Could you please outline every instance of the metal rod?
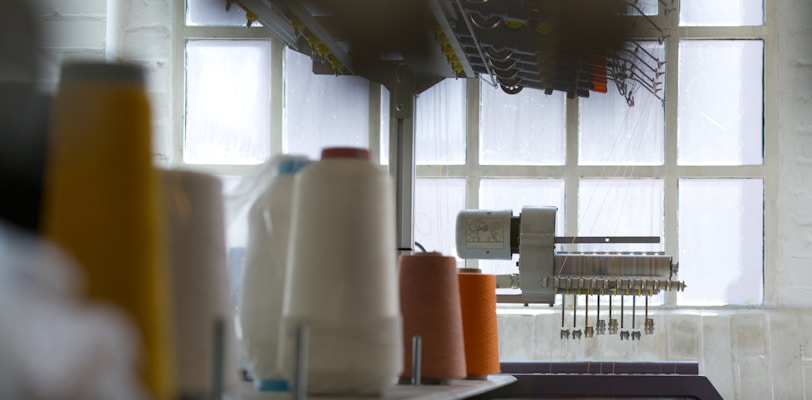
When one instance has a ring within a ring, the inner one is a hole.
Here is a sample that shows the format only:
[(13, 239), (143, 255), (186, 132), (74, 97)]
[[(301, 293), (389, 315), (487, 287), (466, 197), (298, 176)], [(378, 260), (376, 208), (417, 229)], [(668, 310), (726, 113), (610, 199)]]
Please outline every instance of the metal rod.
[(224, 382), (224, 368), (225, 336), (225, 323), (222, 318), (218, 318), (213, 322), (212, 329), (212, 346), (210, 372), (210, 400), (220, 400), (223, 394)]
[(565, 311), (566, 295), (564, 294), (562, 294), (561, 311), (561, 328), (563, 329), (565, 326)]
[(661, 238), (657, 236), (619, 236), (615, 237), (601, 236), (556, 236), (553, 240), (555, 244), (594, 244), (603, 243), (610, 244), (625, 243), (642, 244), (659, 243), (661, 242)]
[(645, 319), (647, 320), (649, 316), (649, 296), (645, 296)]
[(596, 326), (599, 325), (600, 317), (600, 306), (601, 298), (600, 294), (598, 295), (597, 296), (597, 300), (596, 319)]
[(624, 310), (625, 306), (624, 304), (625, 300), (625, 296), (623, 295), (621, 295), (621, 309), (620, 324), (620, 328), (623, 329), (624, 327)]
[(422, 344), (422, 339), (420, 335), (416, 335), (412, 337), (412, 373), (411, 384), (416, 386), (421, 384)]
[(307, 380), (308, 358), (309, 336), (309, 331), (307, 326), (303, 324), (296, 329), (296, 344), (295, 348), (296, 352), (295, 369), (295, 385), (293, 393), (294, 400), (305, 400), (307, 397)]
[(386, 86), (389, 90), (390, 108), (390, 144), (389, 149), (380, 149), (389, 152), (389, 172), (395, 184), (396, 236), (398, 248), (409, 249), (414, 248), (413, 213), (414, 209), (415, 161), (415, 141), (414, 109), (416, 102), (416, 91), (414, 77), (405, 65), (397, 64), (392, 72), (392, 77), (385, 79)]
[(585, 294), (585, 315), (584, 317), (585, 327), (588, 327), (589, 325), (588, 319), (589, 313), (589, 303), (588, 298)]
[(578, 295), (576, 294), (574, 295), (573, 296), (573, 328), (577, 327), (576, 326), (577, 312), (577, 303)]
[(633, 301), (632, 308), (632, 329), (635, 329), (636, 317), (636, 296), (633, 295), (632, 297)]
[(613, 297), (610, 293), (609, 310), (609, 319), (611, 322), (612, 317), (613, 305)]

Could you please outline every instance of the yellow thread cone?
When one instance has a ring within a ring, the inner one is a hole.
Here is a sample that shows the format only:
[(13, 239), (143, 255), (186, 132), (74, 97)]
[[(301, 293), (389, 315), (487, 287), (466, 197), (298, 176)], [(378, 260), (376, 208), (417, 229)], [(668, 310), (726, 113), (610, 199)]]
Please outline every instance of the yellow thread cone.
[(171, 332), (169, 322), (169, 286), (162, 217), (157, 175), (151, 165), (151, 136), (149, 103), (144, 88), (144, 71), (137, 66), (123, 64), (76, 63), (63, 66), (61, 81), (53, 104), (44, 207), (44, 234), (73, 256), (85, 273), (88, 298), (114, 304), (127, 313), (139, 331), (143, 344), (140, 374), (145, 385), (156, 399), (169, 399), (175, 396), (172, 363)]

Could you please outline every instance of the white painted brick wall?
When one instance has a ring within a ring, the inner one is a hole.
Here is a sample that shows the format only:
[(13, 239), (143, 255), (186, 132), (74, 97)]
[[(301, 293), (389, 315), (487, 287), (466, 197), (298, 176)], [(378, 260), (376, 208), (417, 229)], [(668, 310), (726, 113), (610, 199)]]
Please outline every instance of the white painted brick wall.
[[(562, 342), (557, 336), (561, 317), (548, 311), (531, 313), (514, 310), (499, 316), (500, 350), (504, 359), (543, 360), (699, 360), (700, 367), (726, 399), (812, 399), (812, 262), (812, 45), (812, 2), (805, 0), (770, 0), (777, 2), (778, 36), (767, 39), (779, 41), (779, 82), (768, 102), (778, 107), (778, 132), (767, 132), (767, 140), (779, 140), (778, 190), (777, 204), (779, 248), (774, 258), (766, 260), (766, 266), (776, 278), (775, 288), (768, 287), (768, 297), (776, 300), (765, 309), (671, 314), (656, 314), (656, 336), (644, 336), (643, 342), (621, 342), (616, 338)], [(133, 57), (151, 68), (149, 89), (153, 99), (157, 151), (170, 154), (172, 118), (179, 110), (172, 110), (171, 57), (171, 0), (120, 0), (126, 7), (119, 22), (122, 34), (119, 48), (123, 55)], [(37, 0), (49, 33), (45, 43), (51, 55), (45, 56), (53, 65), (62, 59), (80, 56), (104, 56), (107, 0)], [(46, 73), (56, 77), (52, 66)]]
[(103, 59), (105, 47), (106, 23), (106, 0), (73, 0), (69, 1), (51, 0), (36, 0), (32, 2), (38, 18), (41, 22), (43, 54), (42, 59), (42, 70), (43, 88), (48, 91), (53, 90), (57, 82), (61, 63), (67, 60), (78, 59)]
[(780, 149), (781, 153), (780, 176), (782, 180), (780, 206), (782, 211), (780, 219), (783, 250), (779, 265), (783, 272), (783, 279), (779, 280), (781, 287), (780, 301), (782, 305), (812, 307), (812, 206), (812, 120), (812, 47), (809, 43), (812, 38), (812, 7), (807, 0), (781, 1), (781, 24), (779, 36), (781, 73), (780, 80), (781, 92), (780, 103)]
[[(118, 52), (118, 57), (140, 63), (148, 68), (148, 90), (152, 106), (153, 122), (153, 151), (156, 155), (155, 160), (162, 165), (167, 165), (173, 147), (172, 74), (173, 40), (172, 17), (173, 9), (169, 0), (115, 0), (118, 4), (117, 26), (110, 26), (111, 31), (116, 33), (111, 40), (118, 40), (114, 47)], [(175, 1), (178, 7), (183, 7), (183, 1)]]
[(99, 15), (104, 16), (107, 11), (106, 0), (34, 0), (31, 2), (37, 6), (41, 11), (47, 14), (78, 15)]
[(805, 309), (760, 310), (756, 309), (708, 311), (656, 312), (652, 315), (657, 325), (654, 335), (643, 335), (642, 341), (621, 341), (617, 335), (596, 336), (592, 339), (561, 340), (559, 336), (560, 313), (532, 307), (523, 311), (501, 309), (499, 317), (500, 354), (503, 359), (516, 360), (569, 361), (698, 361), (701, 374), (708, 377), (724, 399), (812, 399), (803, 392), (812, 390), (812, 337), (812, 313)]
[[(54, 91), (58, 79), (60, 65), (66, 61), (80, 59), (100, 60), (110, 56), (140, 63), (148, 69), (147, 87), (152, 107), (153, 120), (154, 152), (159, 154), (158, 158), (165, 158), (172, 146), (172, 90), (171, 71), (172, 49), (172, 10), (170, 0), (118, 0), (110, 1), (118, 8), (118, 15), (108, 16), (108, 0), (36, 0), (35, 4), (43, 32), (43, 90)], [(108, 49), (114, 49), (118, 54), (108, 54)], [(108, 43), (109, 39), (116, 43)]]

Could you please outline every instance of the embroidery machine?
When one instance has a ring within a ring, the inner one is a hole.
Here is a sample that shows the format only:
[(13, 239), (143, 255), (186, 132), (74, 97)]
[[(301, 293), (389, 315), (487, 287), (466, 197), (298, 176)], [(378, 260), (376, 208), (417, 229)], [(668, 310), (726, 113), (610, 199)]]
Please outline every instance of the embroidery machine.
[[(562, 300), (562, 317), (561, 338), (591, 338), (596, 334), (620, 334), (621, 340), (641, 340), (641, 331), (636, 324), (636, 298), (641, 295), (645, 300), (644, 330), (647, 335), (654, 332), (654, 321), (648, 314), (648, 299), (662, 291), (681, 291), (686, 287), (685, 283), (674, 279), (679, 267), (671, 257), (662, 253), (588, 253), (556, 252), (555, 245), (574, 244), (659, 243), (659, 237), (555, 237), (556, 207), (524, 207), (519, 216), (514, 216), (511, 210), (492, 211), (482, 210), (465, 210), (459, 213), (456, 223), (456, 240), (458, 256), (464, 259), (495, 259), (510, 260), (515, 253), (519, 255), (518, 274), (497, 276), (497, 288), (521, 289), (521, 295), (499, 295), (498, 302), (510, 302), (555, 304), (555, 294), (572, 295), (574, 303), (572, 331), (564, 325), (565, 306)], [(588, 297), (584, 307), (584, 329), (576, 328), (578, 296)], [(625, 299), (629, 295), (632, 299), (631, 330), (625, 322)], [(601, 296), (609, 296), (608, 313), (608, 325), (601, 313)], [(593, 325), (589, 313), (590, 296), (596, 297), (596, 312)], [(616, 314), (613, 309), (612, 296), (621, 296), (621, 310)]]

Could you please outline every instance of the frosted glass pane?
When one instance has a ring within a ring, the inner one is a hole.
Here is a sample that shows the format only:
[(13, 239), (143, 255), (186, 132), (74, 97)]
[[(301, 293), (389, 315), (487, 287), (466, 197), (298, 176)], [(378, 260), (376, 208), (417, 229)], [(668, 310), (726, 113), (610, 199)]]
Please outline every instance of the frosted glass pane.
[(186, 42), (186, 108), (184, 150), (184, 162), (192, 164), (255, 164), (266, 160), (270, 154), (270, 41), (261, 40), (191, 40)]
[(754, 26), (763, 25), (764, 17), (763, 0), (680, 0), (680, 13), (679, 18), (681, 26)]
[(632, 0), (627, 2), (627, 15), (657, 15), (659, 10), (658, 9), (658, 0)]
[(565, 96), (563, 92), (557, 91), (548, 96), (542, 90), (526, 89), (513, 96), (482, 82), (481, 87), (480, 120), (480, 164), (563, 165), (565, 158)]
[(763, 243), (764, 239), (763, 220), (764, 198), (763, 181), (759, 179), (680, 179), (679, 184), (679, 279), (686, 282), (687, 289), (678, 295), (678, 304), (700, 306), (761, 304), (763, 300)]
[[(186, 0), (186, 24), (190, 26), (245, 26), (247, 22), (245, 11), (235, 3), (231, 5), (230, 9), (226, 11), (226, 0)], [(260, 26), (259, 22), (251, 26)]]
[(418, 95), (416, 102), (415, 121), (416, 133), (415, 156), (418, 164), (464, 164), (466, 159), (466, 79), (446, 79)]
[[(582, 179), (580, 182), (578, 204), (578, 236), (664, 236), (663, 181), (655, 179)], [(578, 251), (609, 251), (664, 251), (664, 242), (654, 244), (610, 244), (578, 245)]]
[(293, 50), (285, 50), (285, 133), (283, 140), (285, 153), (305, 155), (317, 160), (323, 148), (333, 146), (369, 147), (369, 83), (366, 79), (356, 76), (317, 75), (312, 72), (312, 63), (311, 58)]
[[(613, 82), (608, 82), (608, 93), (591, 93), (589, 97), (579, 99), (579, 165), (662, 165), (664, 161), (664, 103), (644, 88), (638, 85), (634, 92), (634, 106), (629, 106), (624, 97), (619, 94)], [(665, 60), (664, 46), (655, 42), (642, 42), (641, 47), (661, 61)], [(661, 84), (664, 88), (664, 78), (660, 78)]]
[[(427, 251), (438, 251), (450, 256), (456, 256), (455, 227), (457, 214), (465, 208), (466, 188), (466, 180), (462, 178), (418, 178), (415, 184), (415, 204), (414, 235), (415, 241), (423, 245)], [(457, 263), (463, 263), (459, 259)]]
[(763, 40), (688, 40), (680, 42), (679, 50), (678, 163), (682, 165), (757, 165), (762, 163), (763, 115)]
[[(485, 210), (495, 210), (512, 209), (514, 216), (519, 216), (523, 206), (555, 206), (559, 208), (556, 217), (556, 235), (563, 235), (565, 231), (565, 189), (564, 180), (560, 179), (483, 179), (480, 183), (479, 208)], [(484, 273), (501, 274), (519, 273), (516, 264), (519, 255), (514, 255), (513, 260), (479, 260), (479, 266)]]

